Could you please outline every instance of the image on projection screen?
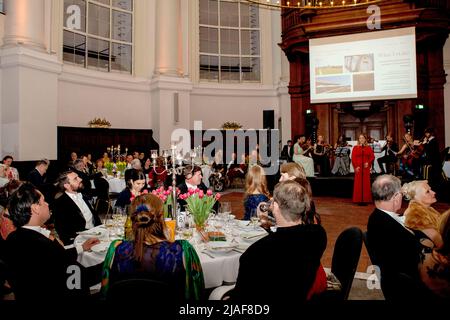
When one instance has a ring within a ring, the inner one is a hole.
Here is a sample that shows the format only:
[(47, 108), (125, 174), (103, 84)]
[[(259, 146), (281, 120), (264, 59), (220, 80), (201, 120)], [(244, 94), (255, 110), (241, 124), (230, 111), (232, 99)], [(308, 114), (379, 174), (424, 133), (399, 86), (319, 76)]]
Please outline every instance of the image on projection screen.
[(415, 28), (403, 28), (394, 30), (371, 32), (342, 36), (314, 39), (310, 39), (310, 49), (311, 103), (382, 100), (412, 98), (417, 98), (415, 38)]

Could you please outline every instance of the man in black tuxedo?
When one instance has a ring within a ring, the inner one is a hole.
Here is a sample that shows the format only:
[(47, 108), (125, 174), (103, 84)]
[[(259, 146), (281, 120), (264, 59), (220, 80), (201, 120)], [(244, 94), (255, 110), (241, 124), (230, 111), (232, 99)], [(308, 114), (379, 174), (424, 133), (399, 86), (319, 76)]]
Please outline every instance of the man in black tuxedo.
[(442, 178), (441, 174), (443, 165), (437, 139), (435, 137), (434, 128), (427, 128), (424, 133), (425, 137), (424, 144), (424, 155), (425, 153), (424, 164), (427, 165), (431, 165), (428, 172), (428, 180), (430, 185), (432, 189), (438, 191)]
[[(50, 231), (41, 227), (50, 218), (49, 207), (40, 191), (33, 184), (25, 183), (10, 198), (9, 215), (17, 229), (10, 234), (6, 241), (6, 262), (11, 274), (11, 283), (16, 299), (20, 301), (54, 301), (69, 297), (82, 297), (87, 296), (89, 286), (101, 280), (101, 265), (85, 269), (77, 263), (77, 254), (82, 251), (88, 251), (100, 241), (95, 238), (88, 239), (80, 246), (69, 249), (65, 249), (60, 241), (54, 238)], [(81, 277), (78, 285), (76, 279), (71, 277), (78, 273)]]
[[(368, 250), (373, 263), (380, 267), (381, 275), (381, 286), (386, 300), (392, 300), (407, 299), (409, 294), (414, 295), (413, 291), (408, 292), (406, 288), (400, 285), (400, 273), (408, 277), (419, 291), (425, 294), (426, 290), (420, 280), (418, 269), (418, 264), (420, 259), (421, 247), (413, 232), (405, 227), (403, 220), (397, 212), (401, 207), (402, 203), (401, 182), (397, 177), (390, 175), (379, 175), (372, 185), (372, 194), (376, 208), (370, 216), (368, 221), (367, 230), (367, 238)], [(416, 296), (410, 298), (417, 299), (420, 297)]]
[[(183, 168), (184, 181), (177, 186), (180, 191), (180, 194), (185, 194), (191, 189), (195, 190), (198, 189), (202, 190), (206, 195), (207, 189), (206, 185), (202, 181), (203, 176), (202, 175), (202, 169), (198, 166), (186, 165), (184, 169)], [(179, 198), (178, 202), (182, 211), (186, 205), (186, 201)]]
[(35, 168), (31, 171), (30, 171), (28, 175), (27, 180), (31, 183), (38, 189), (42, 192), (41, 188), (45, 185), (46, 181), (46, 176), (45, 176), (49, 166), (50, 162), (46, 159), (42, 159), (42, 160), (37, 161)]
[(286, 145), (284, 145), (281, 154), (281, 159), (287, 160), (288, 162), (292, 162), (293, 152), (293, 147), (292, 140), (288, 140)]
[(62, 193), (60, 197), (55, 200), (53, 209), (54, 217), (53, 215), (55, 228), (61, 240), (67, 245), (72, 243), (78, 232), (89, 229), (101, 224), (100, 218), (87, 199), (80, 192), (83, 188), (83, 182), (76, 172), (70, 171), (61, 174), (57, 179), (58, 187)]

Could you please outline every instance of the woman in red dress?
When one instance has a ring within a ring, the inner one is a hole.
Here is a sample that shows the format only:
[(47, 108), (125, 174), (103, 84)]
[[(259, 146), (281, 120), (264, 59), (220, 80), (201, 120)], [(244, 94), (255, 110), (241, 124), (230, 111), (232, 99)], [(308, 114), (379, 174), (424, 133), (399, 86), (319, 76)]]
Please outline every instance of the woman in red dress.
[(362, 133), (359, 137), (357, 145), (353, 147), (352, 154), (352, 163), (354, 168), (355, 174), (354, 179), (353, 202), (362, 204), (363, 203), (368, 203), (372, 202), (371, 190), (370, 175), (371, 167), (375, 157), (372, 149), (367, 143), (367, 137)]

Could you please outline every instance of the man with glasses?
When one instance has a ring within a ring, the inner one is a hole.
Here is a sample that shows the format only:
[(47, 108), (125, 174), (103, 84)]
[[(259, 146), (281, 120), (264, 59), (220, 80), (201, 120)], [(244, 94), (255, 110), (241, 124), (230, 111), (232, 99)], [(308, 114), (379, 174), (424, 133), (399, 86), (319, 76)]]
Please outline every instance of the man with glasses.
[[(405, 227), (402, 216), (398, 213), (402, 205), (401, 181), (397, 177), (390, 175), (381, 175), (376, 178), (372, 185), (372, 194), (375, 205), (375, 209), (369, 218), (367, 228), (367, 245), (369, 253), (373, 263), (379, 266), (381, 273), (381, 286), (386, 300), (407, 299), (407, 295), (412, 295), (413, 291), (402, 286), (403, 279), (411, 279), (411, 285), (420, 290), (422, 286), (418, 272), (418, 267), (421, 251), (421, 247), (413, 232)], [(417, 296), (412, 298), (417, 299)]]
[(241, 301), (289, 301), (294, 302), (293, 306), (305, 301), (315, 279), (322, 255), (326, 247), (327, 241), (326, 233), (321, 225), (307, 225), (302, 223), (301, 216), (310, 208), (310, 199), (306, 190), (295, 181), (290, 180), (278, 183), (274, 191), (274, 200), (271, 206), (272, 212), (277, 224), (277, 231), (259, 240), (249, 247), (241, 256), (238, 277), (232, 298)]

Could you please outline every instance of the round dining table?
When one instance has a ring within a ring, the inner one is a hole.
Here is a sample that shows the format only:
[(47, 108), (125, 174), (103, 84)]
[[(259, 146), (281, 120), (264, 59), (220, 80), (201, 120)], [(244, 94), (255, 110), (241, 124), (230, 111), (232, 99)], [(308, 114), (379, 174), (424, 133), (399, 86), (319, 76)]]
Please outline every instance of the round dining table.
[[(195, 232), (193, 237), (189, 240), (196, 250), (202, 266), (205, 284), (205, 288), (214, 288), (226, 284), (232, 284), (236, 282), (239, 268), (239, 259), (242, 254), (251, 244), (267, 235), (266, 231), (259, 227), (250, 226), (250, 222), (246, 221), (236, 220), (227, 236), (227, 243), (232, 243), (232, 250), (228, 250), (223, 252), (212, 250), (208, 242), (202, 241), (200, 235)], [(115, 227), (108, 227), (101, 225), (80, 233), (75, 239), (75, 244), (82, 244), (87, 238), (96, 237), (101, 241), (99, 245), (93, 247), (91, 251), (83, 252), (78, 255), (78, 262), (84, 266), (88, 267), (99, 264), (103, 262), (110, 244), (114, 239), (120, 239), (120, 235), (123, 231)]]

